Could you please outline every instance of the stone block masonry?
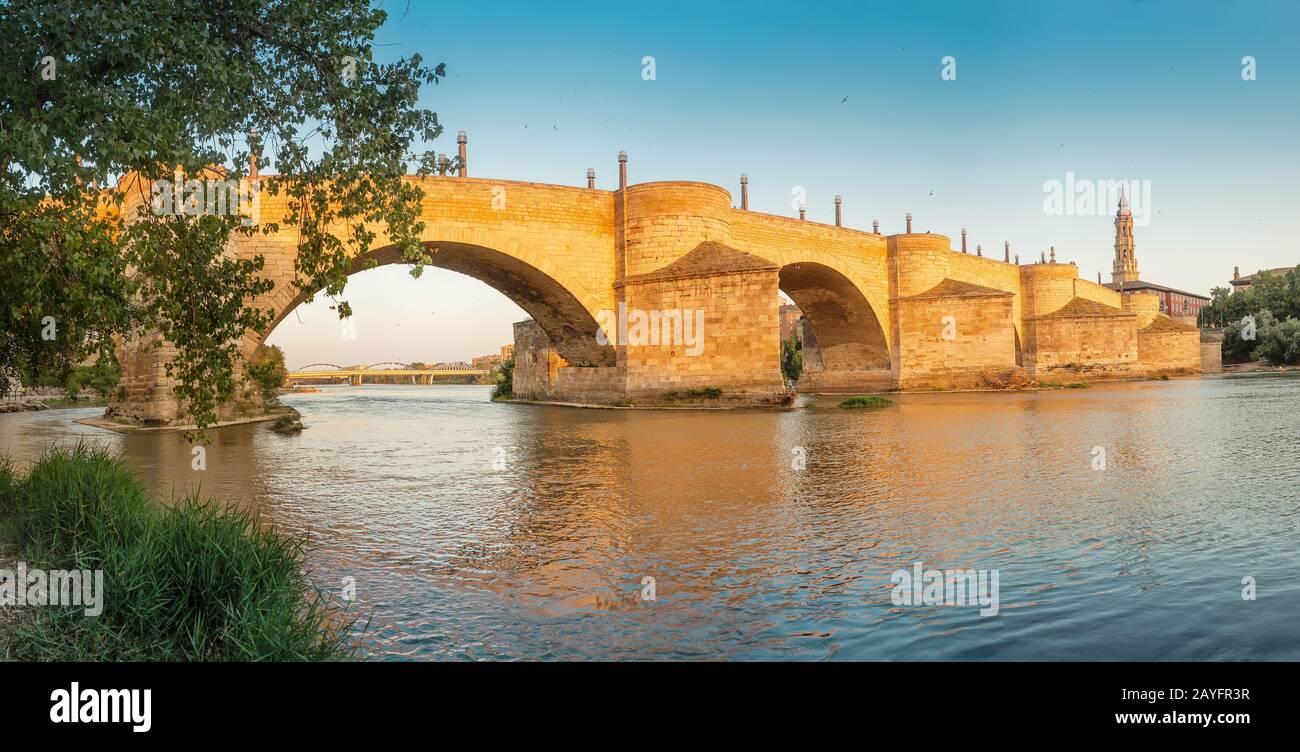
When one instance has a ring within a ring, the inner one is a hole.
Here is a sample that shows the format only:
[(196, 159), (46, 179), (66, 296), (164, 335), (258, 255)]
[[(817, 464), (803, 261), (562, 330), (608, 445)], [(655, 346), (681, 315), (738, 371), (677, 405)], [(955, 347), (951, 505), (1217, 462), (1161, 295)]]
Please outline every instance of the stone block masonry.
[[(409, 179), (424, 191), (421, 218), (428, 263), (476, 277), (508, 296), (529, 314), (531, 321), (516, 325), (515, 394), (543, 400), (605, 404), (675, 404), (683, 394), (717, 394), (725, 404), (773, 405), (784, 397), (778, 330), (778, 289), (800, 306), (812, 346), (802, 390), (852, 391), (979, 388), (981, 373), (1024, 368), (1032, 377), (1074, 372), (1104, 377), (1199, 373), (1202, 364), (1197, 332), (1172, 324), (1137, 295), (1116, 292), (1080, 279), (1073, 264), (1047, 262), (1027, 265), (954, 251), (945, 235), (920, 231), (888, 235), (734, 208), (728, 190), (701, 182), (636, 183), (615, 191), (482, 178), (441, 176)], [(239, 346), (246, 358), (308, 294), (295, 287), (296, 236), (283, 220), (288, 207), (282, 197), (262, 200), (261, 222), (280, 224), (279, 232), (232, 240), (232, 254), (262, 257), (275, 289), (252, 303), (272, 312), (272, 326), (245, 334)], [(136, 422), (167, 425), (183, 417), (164, 372), (170, 349), (150, 349), (148, 335), (122, 340), (123, 387), (109, 412)], [(618, 336), (619, 310), (702, 318), (700, 348), (675, 340), (644, 342)], [(379, 226), (373, 252), (354, 262), (354, 271), (402, 260)]]

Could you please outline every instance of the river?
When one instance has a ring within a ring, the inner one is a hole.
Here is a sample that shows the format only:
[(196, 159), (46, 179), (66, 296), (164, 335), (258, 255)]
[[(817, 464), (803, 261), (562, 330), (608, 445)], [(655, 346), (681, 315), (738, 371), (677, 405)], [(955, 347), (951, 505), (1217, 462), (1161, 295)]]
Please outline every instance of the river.
[[(52, 443), (99, 442), (118, 450), (163, 496), (193, 490), (255, 509), (266, 523), (309, 536), (313, 579), (334, 594), (356, 582), (355, 613), (374, 615), (364, 641), (372, 659), (764, 659), (1027, 660), (1300, 659), (1300, 445), (1296, 420), (1300, 378), (1239, 378), (1130, 383), (1048, 392), (898, 395), (894, 407), (847, 411), (825, 398), (815, 407), (785, 411), (598, 410), (491, 403), (485, 386), (339, 386), (284, 398), (302, 412), (307, 431), (280, 436), (258, 424), (213, 430), (204, 471), (191, 469), (191, 446), (177, 433), (118, 434), (75, 423), (99, 408), (0, 415), (0, 451), (24, 463)], [(897, 605), (891, 576), (918, 563), (927, 569), (997, 572), (999, 609), (994, 616), (968, 605)], [(1254, 577), (1256, 599), (1242, 599), (1246, 577)]]

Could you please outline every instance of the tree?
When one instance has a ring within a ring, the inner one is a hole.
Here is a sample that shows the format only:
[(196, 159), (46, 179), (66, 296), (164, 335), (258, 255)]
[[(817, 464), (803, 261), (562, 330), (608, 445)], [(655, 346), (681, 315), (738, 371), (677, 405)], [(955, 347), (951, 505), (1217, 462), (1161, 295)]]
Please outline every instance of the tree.
[(66, 374), (63, 384), (70, 398), (77, 399), (82, 389), (88, 387), (94, 389), (101, 398), (111, 397), (121, 377), (121, 369), (112, 353), (103, 353), (92, 365), (80, 365)]
[(1241, 320), (1231, 321), (1224, 326), (1224, 336), (1221, 348), (1221, 356), (1224, 363), (1240, 363), (1247, 362), (1253, 359), (1253, 353), (1258, 341), (1258, 331), (1261, 323), (1268, 323), (1272, 321), (1271, 314), (1265, 311), (1257, 315), (1243, 316)]
[[(247, 329), (266, 325), (275, 312), (253, 308), (249, 301), (272, 286), (260, 277), (263, 258), (239, 259), (226, 253), (231, 238), (275, 231), (274, 226), (248, 226), (235, 213), (162, 212), (145, 187), (176, 178), (219, 177), (235, 181), (247, 177), (250, 154), (256, 153), (259, 171), (274, 164), (278, 175), (261, 182), (265, 194), (286, 196), (290, 212), (286, 222), (300, 237), (293, 285), (309, 295), (324, 291), (342, 318), (352, 313), (342, 295), (352, 258), (369, 251), (375, 238), (364, 223), (380, 224), (419, 277), (425, 256), (419, 242), (419, 188), (401, 180), (409, 170), (424, 176), (438, 168), (432, 150), (414, 150), (442, 134), (436, 114), (416, 106), (421, 86), (443, 79), (445, 66), (425, 67), (419, 54), (382, 64), (373, 60), (374, 34), (387, 15), (366, 0), (135, 0), (130, 3), (12, 0), (0, 8), (0, 117), (0, 371), (59, 372), (122, 335), (155, 331), (179, 350), (168, 367), (177, 396), (200, 427), (212, 423), (217, 407), (234, 396), (238, 340)], [(329, 232), (332, 225), (353, 228), (342, 239)], [(126, 197), (141, 199), (135, 212)]]
[(1202, 309), (1200, 320), (1203, 325), (1221, 327), (1225, 330), (1221, 354), (1225, 363), (1236, 363), (1267, 357), (1271, 362), (1293, 364), (1300, 362), (1300, 353), (1294, 346), (1293, 342), (1300, 318), (1300, 266), (1280, 274), (1260, 271), (1251, 276), (1251, 285), (1239, 291), (1230, 293), (1225, 287), (1213, 288), (1211, 303)]
[(493, 371), (492, 376), (495, 382), (491, 395), (492, 400), (512, 399), (513, 395), (513, 372), (515, 364), (514, 358), (505, 360)]
[(797, 382), (801, 374), (803, 365), (802, 344), (797, 334), (782, 342), (782, 350), (781, 367), (783, 375), (792, 383)]
[(285, 385), (288, 373), (283, 352), (279, 346), (262, 344), (258, 346), (247, 366), (248, 377), (258, 389), (263, 402), (269, 405), (278, 405), (278, 390)]
[(1258, 333), (1258, 345), (1251, 354), (1256, 358), (1265, 358), (1275, 364), (1293, 364), (1300, 363), (1300, 319), (1291, 318), (1278, 322), (1270, 318), (1266, 326), (1261, 326)]

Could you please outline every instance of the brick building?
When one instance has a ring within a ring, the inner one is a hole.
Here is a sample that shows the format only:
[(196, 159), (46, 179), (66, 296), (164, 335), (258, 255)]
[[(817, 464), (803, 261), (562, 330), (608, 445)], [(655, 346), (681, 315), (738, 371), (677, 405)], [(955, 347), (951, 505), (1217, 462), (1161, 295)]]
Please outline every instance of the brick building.
[(798, 322), (803, 315), (797, 306), (792, 304), (784, 304), (779, 307), (779, 316), (780, 338), (783, 341), (787, 340), (799, 333), (799, 329)]

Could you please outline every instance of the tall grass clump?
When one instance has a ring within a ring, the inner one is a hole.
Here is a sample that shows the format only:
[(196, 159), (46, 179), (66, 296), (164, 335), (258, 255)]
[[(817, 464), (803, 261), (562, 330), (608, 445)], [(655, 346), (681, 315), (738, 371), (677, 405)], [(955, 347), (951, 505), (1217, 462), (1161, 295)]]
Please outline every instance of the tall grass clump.
[(886, 407), (895, 404), (892, 400), (881, 396), (855, 396), (840, 402), (839, 407), (849, 409)]
[(8, 458), (0, 457), (0, 557), (4, 554), (8, 542), (13, 540), (16, 536), (15, 525), (13, 518), (13, 512), (16, 506), (17, 495), (20, 481), (17, 474)]
[(6, 457), (0, 456), (0, 518), (9, 515), (12, 511), (16, 502), (16, 497), (20, 480), (10, 460)]
[(152, 497), (122, 462), (103, 449), (82, 447), (49, 450), (17, 486), (13, 517), (21, 554), (31, 568), (103, 570), (103, 613), (88, 617), (80, 607), (30, 608), (31, 619), (17, 628), (11, 648), (16, 658), (33, 660), (114, 661), (194, 661), (322, 660), (354, 657), (354, 649), (346, 634), (352, 622), (338, 620), (323, 593), (311, 586), (305, 573), (304, 540), (262, 528), (252, 514), (191, 495), (165, 507)]

